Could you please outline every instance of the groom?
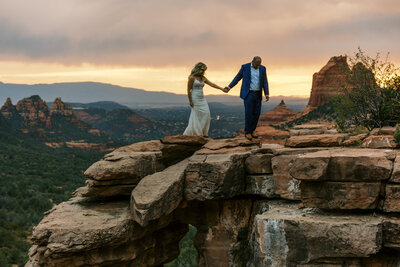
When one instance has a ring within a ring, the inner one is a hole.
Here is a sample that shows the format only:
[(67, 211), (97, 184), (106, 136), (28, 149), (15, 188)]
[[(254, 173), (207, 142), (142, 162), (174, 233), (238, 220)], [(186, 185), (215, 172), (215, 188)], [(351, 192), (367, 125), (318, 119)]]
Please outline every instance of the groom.
[(241, 89), (240, 96), (244, 101), (245, 111), (245, 138), (250, 139), (257, 137), (254, 134), (257, 125), (261, 110), (262, 94), (262, 90), (264, 90), (265, 96), (267, 102), (269, 99), (269, 91), (267, 78), (266, 74), (266, 70), (265, 66), (261, 65), (261, 58), (257, 56), (253, 58), (252, 63), (244, 64), (241, 68), (236, 76), (233, 80), (228, 86), (224, 88), (224, 92), (228, 92), (232, 88), (243, 78)]

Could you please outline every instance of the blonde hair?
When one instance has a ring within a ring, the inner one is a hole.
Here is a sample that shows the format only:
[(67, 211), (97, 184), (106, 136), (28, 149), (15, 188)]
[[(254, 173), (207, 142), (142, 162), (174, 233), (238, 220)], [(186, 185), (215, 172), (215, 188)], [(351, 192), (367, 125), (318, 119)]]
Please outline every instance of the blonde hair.
[(204, 74), (204, 72), (207, 68), (207, 67), (204, 63), (200, 62), (198, 62), (194, 67), (191, 72), (190, 76), (197, 76), (201, 77), (202, 80), (204, 80), (203, 72)]

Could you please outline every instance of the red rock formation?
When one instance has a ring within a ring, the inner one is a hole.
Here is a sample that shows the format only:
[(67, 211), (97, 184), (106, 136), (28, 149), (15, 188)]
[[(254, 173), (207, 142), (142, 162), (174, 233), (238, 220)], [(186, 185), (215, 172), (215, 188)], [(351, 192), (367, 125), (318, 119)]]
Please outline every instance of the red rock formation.
[[(179, 241), (187, 231), (188, 225), (196, 226), (197, 232), (194, 241), (198, 254), (198, 266), (400, 266), (400, 154), (394, 150), (383, 149), (315, 148), (287, 148), (277, 145), (256, 145), (243, 138), (213, 140), (176, 136), (157, 141), (145, 142), (119, 148), (91, 166), (85, 173), (88, 178), (86, 187), (76, 191), (77, 196), (54, 207), (34, 229), (27, 267), (50, 266), (161, 266), (179, 255)], [(182, 146), (196, 143), (199, 149), (191, 156), (168, 167), (163, 165), (169, 153), (180, 153), (174, 145)], [(89, 197), (83, 192), (93, 190), (93, 184), (97, 192)], [(163, 150), (165, 145), (171, 146), (167, 154)], [(120, 198), (128, 192), (132, 198)], [(108, 191), (107, 197), (98, 190)]]
[(55, 99), (50, 110), (51, 114), (60, 114), (66, 116), (73, 116), (74, 114), (74, 112), (71, 106), (62, 102), (61, 98), (59, 97)]
[(286, 106), (283, 99), (275, 108), (267, 112), (260, 117), (257, 128), (255, 132), (261, 139), (263, 143), (275, 143), (284, 144), (284, 139), (289, 136), (289, 132), (275, 129), (270, 125), (278, 125), (295, 119), (298, 113), (294, 111)]
[(258, 126), (278, 125), (291, 120), (295, 118), (297, 114), (298, 113), (294, 111), (286, 106), (284, 100), (281, 100), (280, 104), (278, 105), (273, 109), (267, 112), (261, 116), (260, 117), (258, 124)]
[(8, 119), (12, 117), (17, 114), (17, 112), (16, 108), (12, 103), (11, 99), (9, 98), (8, 97), (5, 103), (1, 108), (0, 111), (3, 116)]
[(45, 128), (43, 127), (52, 128), (49, 119), (49, 110), (47, 105), (37, 94), (28, 98), (24, 98), (17, 103), (16, 108), (18, 112), (24, 120), (24, 127), (29, 128), (35, 127), (40, 128)]
[(346, 56), (336, 56), (331, 58), (325, 66), (318, 72), (313, 74), (313, 80), (310, 98), (308, 104), (303, 113), (306, 113), (320, 106), (325, 104), (334, 96), (338, 94), (341, 88), (345, 85), (346, 71), (350, 70), (348, 65)]

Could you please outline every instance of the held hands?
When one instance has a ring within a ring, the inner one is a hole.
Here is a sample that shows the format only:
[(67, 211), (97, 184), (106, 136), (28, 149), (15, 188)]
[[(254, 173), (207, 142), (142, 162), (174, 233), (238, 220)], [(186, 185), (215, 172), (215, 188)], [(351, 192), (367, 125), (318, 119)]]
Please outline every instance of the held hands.
[(230, 89), (227, 87), (226, 87), (222, 89), (223, 92), (228, 93)]

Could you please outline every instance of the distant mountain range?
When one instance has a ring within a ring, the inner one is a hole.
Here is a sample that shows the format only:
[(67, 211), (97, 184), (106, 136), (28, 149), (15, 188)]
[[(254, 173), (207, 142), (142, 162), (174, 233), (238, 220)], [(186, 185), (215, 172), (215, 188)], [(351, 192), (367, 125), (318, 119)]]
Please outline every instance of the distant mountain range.
[[(60, 96), (66, 102), (71, 103), (87, 103), (103, 101), (113, 101), (131, 108), (145, 108), (179, 106), (185, 106), (188, 104), (187, 95), (183, 94), (177, 94), (166, 92), (157, 92), (125, 87), (109, 84), (93, 82), (60, 83), (50, 84), (37, 84), (33, 85), (19, 84), (8, 84), (0, 82), (0, 101), (5, 101), (6, 97), (10, 97), (14, 103), (27, 96), (34, 95), (40, 95), (46, 101), (51, 101)], [(294, 105), (305, 107), (308, 101), (307, 98), (280, 96), (271, 97), (270, 104), (273, 107), (279, 104), (283, 98), (288, 106)], [(207, 96), (208, 102), (217, 102), (229, 105), (242, 105), (242, 100), (237, 96), (227, 95), (213, 95)]]

